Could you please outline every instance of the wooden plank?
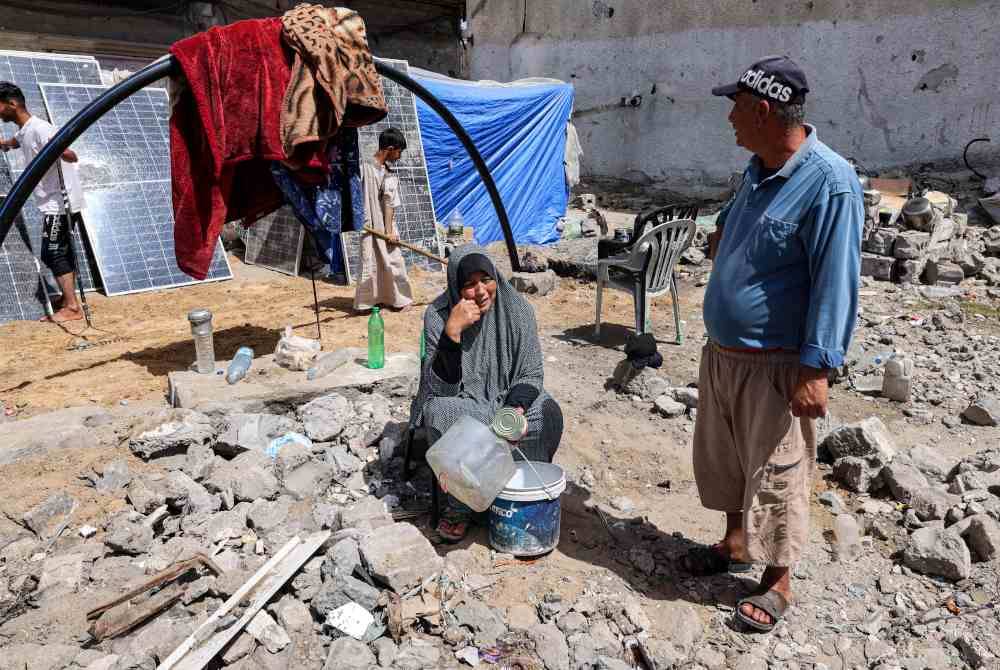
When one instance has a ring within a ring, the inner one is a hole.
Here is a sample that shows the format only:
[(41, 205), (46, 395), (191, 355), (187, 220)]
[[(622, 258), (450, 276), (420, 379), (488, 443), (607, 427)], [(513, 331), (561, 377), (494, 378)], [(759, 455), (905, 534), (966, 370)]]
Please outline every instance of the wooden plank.
[[(263, 566), (201, 626), (189, 637), (159, 666), (157, 670), (201, 670), (238, 634), (263, 607), (302, 567), (331, 536), (328, 530), (310, 536), (303, 541), (296, 537), (291, 540)], [(219, 620), (252, 593), (254, 597), (238, 621), (224, 630), (216, 632)]]

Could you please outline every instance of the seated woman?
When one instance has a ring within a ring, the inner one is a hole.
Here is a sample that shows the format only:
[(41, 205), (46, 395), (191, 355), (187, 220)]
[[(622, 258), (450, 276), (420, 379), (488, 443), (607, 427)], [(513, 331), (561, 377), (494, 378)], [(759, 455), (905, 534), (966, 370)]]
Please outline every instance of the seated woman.
[[(447, 271), (448, 289), (427, 308), (424, 319), (424, 334), (426, 350), (418, 393), (413, 405), (410, 424), (425, 427), (429, 444), (433, 444), (463, 415), (471, 416), (489, 426), (497, 411), (504, 407), (513, 408), (527, 418), (527, 430), (517, 444), (529, 460), (551, 462), (562, 438), (563, 420), (559, 406), (543, 389), (543, 365), (534, 312), (529, 303), (513, 289), (481, 248), (469, 245), (455, 250), (450, 257)], [(458, 541), (466, 534), (473, 512), (449, 495), (447, 506), (437, 530), (445, 541)], [(521, 455), (514, 450), (514, 459), (519, 460)]]

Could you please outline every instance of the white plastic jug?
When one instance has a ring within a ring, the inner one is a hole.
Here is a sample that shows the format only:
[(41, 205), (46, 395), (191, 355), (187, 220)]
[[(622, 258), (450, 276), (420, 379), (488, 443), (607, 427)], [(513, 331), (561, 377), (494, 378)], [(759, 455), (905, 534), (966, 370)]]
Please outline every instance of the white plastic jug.
[(482, 512), (488, 509), (515, 472), (515, 465), (507, 443), (496, 436), (490, 428), (468, 416), (463, 416), (427, 451), (426, 459), (444, 490), (477, 512)]

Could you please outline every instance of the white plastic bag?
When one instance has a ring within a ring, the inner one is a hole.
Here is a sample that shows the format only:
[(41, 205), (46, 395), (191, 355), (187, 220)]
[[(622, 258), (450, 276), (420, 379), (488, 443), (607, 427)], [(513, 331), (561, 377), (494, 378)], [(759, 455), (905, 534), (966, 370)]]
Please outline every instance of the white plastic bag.
[(293, 335), (291, 326), (286, 326), (284, 334), (279, 341), (275, 351), (275, 362), (282, 367), (293, 370), (307, 370), (312, 366), (321, 350), (321, 345), (320, 341)]

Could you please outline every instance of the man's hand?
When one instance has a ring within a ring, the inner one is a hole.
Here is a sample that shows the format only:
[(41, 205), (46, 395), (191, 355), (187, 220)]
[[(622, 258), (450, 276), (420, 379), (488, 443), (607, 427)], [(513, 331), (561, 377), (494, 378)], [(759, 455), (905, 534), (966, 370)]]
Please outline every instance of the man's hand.
[(828, 372), (824, 369), (818, 369), (800, 365), (800, 370), (796, 384), (790, 404), (791, 413), (796, 417), (803, 417), (815, 419), (826, 416), (828, 403)]
[(461, 333), (466, 329), (477, 322), (481, 316), (480, 310), (475, 301), (463, 299), (452, 308), (447, 322), (445, 326), (445, 334), (453, 341), (457, 343), (461, 341)]

